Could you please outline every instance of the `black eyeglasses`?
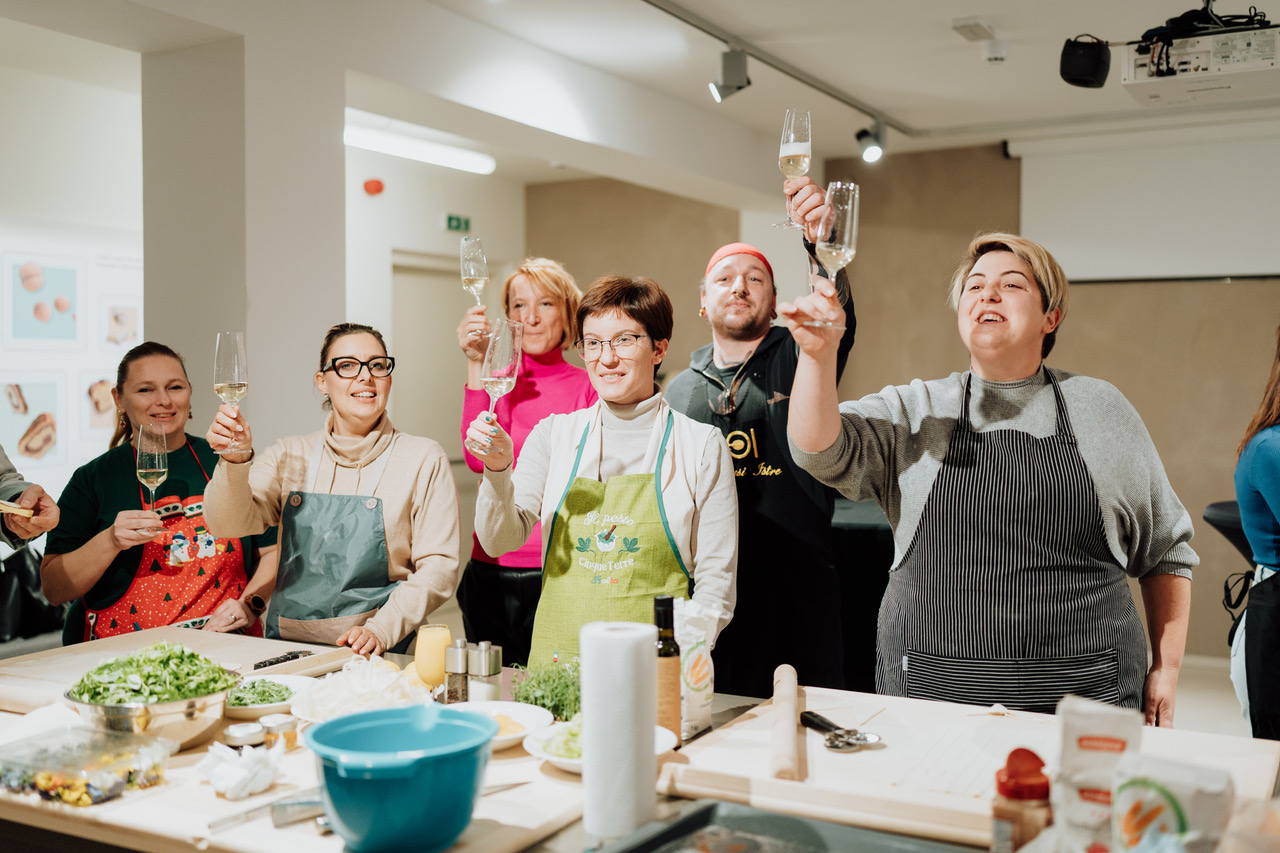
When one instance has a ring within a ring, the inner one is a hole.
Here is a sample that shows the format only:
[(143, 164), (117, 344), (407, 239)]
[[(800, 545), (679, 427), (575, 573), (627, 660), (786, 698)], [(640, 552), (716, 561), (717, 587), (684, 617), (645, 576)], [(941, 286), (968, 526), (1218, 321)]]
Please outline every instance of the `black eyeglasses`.
[(375, 378), (384, 378), (390, 376), (395, 366), (395, 358), (388, 356), (383, 356), (364, 361), (359, 360), (352, 357), (340, 357), (334, 358), (323, 368), (321, 372), (333, 370), (338, 377), (350, 379), (358, 377), (362, 369), (367, 367), (371, 376)]
[(713, 412), (718, 415), (729, 415), (735, 412), (738, 406), (736, 395), (746, 375), (747, 360), (737, 370), (730, 386), (722, 388), (721, 392), (713, 399), (709, 399), (709, 404)]

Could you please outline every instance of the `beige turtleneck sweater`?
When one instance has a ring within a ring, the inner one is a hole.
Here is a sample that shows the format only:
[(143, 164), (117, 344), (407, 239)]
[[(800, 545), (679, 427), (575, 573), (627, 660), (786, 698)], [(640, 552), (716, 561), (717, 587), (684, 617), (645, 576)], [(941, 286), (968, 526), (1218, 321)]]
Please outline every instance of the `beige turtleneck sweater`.
[[(388, 582), (403, 581), (380, 610), (365, 623), (388, 649), (427, 621), (428, 615), (453, 595), (457, 583), (460, 531), (457, 491), (446, 454), (436, 441), (399, 432), (382, 476), (373, 494), (382, 500), (389, 561)], [(357, 438), (333, 434), (331, 418), (321, 432), (281, 439), (246, 465), (219, 461), (205, 495), (204, 512), (208, 528), (218, 536), (241, 536), (260, 532), (280, 522), (284, 499), (293, 491), (345, 494), (358, 494), (361, 474), (390, 445), (394, 429), (386, 415), (368, 436)], [(320, 441), (324, 443), (314, 485), (305, 481), (309, 459)]]

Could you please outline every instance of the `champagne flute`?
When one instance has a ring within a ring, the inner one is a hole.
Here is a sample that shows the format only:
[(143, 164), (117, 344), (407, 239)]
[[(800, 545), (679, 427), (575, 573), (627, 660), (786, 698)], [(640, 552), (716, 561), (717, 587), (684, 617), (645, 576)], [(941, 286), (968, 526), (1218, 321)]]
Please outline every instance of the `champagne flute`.
[[(247, 394), (248, 381), (247, 370), (247, 358), (243, 332), (218, 332), (216, 344), (213, 387), (215, 392), (224, 403), (238, 405), (239, 401)], [(242, 452), (244, 448), (240, 444), (238, 436), (233, 435), (231, 443), (225, 448), (216, 452), (221, 454)]]
[(484, 304), (482, 298), (488, 283), (489, 276), (483, 247), (480, 239), (473, 237), (462, 237), (460, 250), (462, 283), (463, 289), (474, 297), (478, 307)]
[[(519, 370), (522, 351), (522, 324), (503, 318), (496, 318), (491, 323), (487, 346), (482, 368), (482, 383), (491, 401), (487, 412), (493, 414), (497, 399), (511, 391), (514, 387)], [(486, 452), (488, 448), (468, 439), (466, 446), (477, 454)]]
[[(839, 282), (838, 273), (854, 259), (856, 251), (859, 211), (859, 188), (855, 183), (838, 181), (828, 184), (825, 198), (827, 209), (822, 219), (820, 230), (821, 237), (815, 248), (816, 255), (837, 288), (837, 295), (841, 304), (846, 304), (848, 300), (847, 289)], [(805, 326), (834, 327), (839, 325), (830, 321), (805, 321)]]
[(150, 495), (151, 510), (155, 511), (156, 498), (155, 491), (167, 478), (168, 471), (166, 438), (159, 425), (143, 423), (139, 427), (136, 452), (136, 469), (139, 482), (148, 488)]
[[(786, 178), (793, 179), (808, 174), (811, 161), (810, 115), (808, 111), (788, 109), (785, 116), (779, 152), (779, 169)], [(783, 222), (775, 223), (774, 227), (788, 229), (798, 229), (802, 227), (793, 222), (790, 203), (787, 203), (787, 217)]]

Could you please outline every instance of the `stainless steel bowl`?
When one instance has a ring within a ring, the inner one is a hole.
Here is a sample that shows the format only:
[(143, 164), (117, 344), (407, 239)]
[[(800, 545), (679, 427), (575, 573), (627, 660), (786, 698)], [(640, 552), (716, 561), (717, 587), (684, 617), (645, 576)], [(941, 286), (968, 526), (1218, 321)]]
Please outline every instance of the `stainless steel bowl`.
[(192, 698), (147, 704), (139, 703), (105, 704), (87, 703), (73, 698), (68, 691), (64, 696), (65, 700), (78, 711), (82, 719), (94, 728), (110, 731), (140, 733), (171, 739), (179, 743), (179, 749), (185, 749), (201, 742), (212, 736), (222, 719), (228, 693), (239, 684), (239, 677), (236, 684), (218, 692)]

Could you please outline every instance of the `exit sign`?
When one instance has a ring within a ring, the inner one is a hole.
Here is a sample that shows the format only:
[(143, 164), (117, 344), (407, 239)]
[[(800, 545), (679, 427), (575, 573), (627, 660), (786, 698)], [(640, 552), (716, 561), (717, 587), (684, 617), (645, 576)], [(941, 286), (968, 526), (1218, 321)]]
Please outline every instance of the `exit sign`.
[(464, 216), (451, 214), (447, 216), (447, 231), (454, 232), (469, 233), (471, 229), (470, 218)]

